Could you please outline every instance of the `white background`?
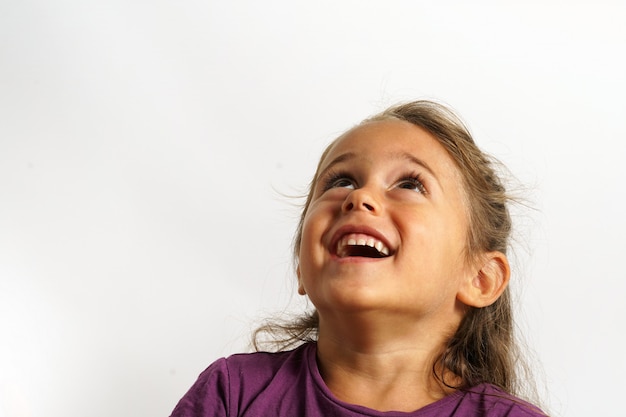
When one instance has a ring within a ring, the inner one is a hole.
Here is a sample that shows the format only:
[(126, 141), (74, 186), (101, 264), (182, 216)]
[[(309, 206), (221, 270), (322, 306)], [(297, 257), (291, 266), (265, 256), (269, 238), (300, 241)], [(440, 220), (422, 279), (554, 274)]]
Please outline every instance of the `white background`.
[(626, 7), (619, 1), (454, 2), (384, 1), (1, 0), (0, 5), (0, 416), (166, 416), (199, 374), (216, 357), (248, 349), (249, 332), (262, 317), (303, 307), (294, 291), (289, 247), (300, 201), (285, 197), (303, 192), (323, 147), (344, 129), (398, 101), (429, 97), (449, 103), (468, 123), (479, 145), (505, 162), (522, 186), (516, 188), (533, 209), (517, 209), (516, 289), (521, 302), (520, 325), (537, 359), (536, 369), (548, 409), (556, 416), (623, 416), (625, 358), (622, 337), (626, 315), (624, 262), (626, 153)]

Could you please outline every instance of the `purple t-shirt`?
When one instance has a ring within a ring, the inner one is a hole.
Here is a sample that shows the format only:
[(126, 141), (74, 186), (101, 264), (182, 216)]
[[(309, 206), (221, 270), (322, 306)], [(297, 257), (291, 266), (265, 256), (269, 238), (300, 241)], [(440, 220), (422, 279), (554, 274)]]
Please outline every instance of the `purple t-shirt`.
[(537, 408), (513, 397), (488, 384), (479, 385), (467, 392), (458, 391), (440, 400), (413, 412), (382, 412), (340, 401), (327, 388), (319, 373), (316, 360), (316, 343), (307, 343), (289, 352), (239, 354), (217, 360), (202, 373), (196, 382), (179, 402), (172, 413), (171, 417), (313, 417), (450, 417), (520, 417), (545, 416)]

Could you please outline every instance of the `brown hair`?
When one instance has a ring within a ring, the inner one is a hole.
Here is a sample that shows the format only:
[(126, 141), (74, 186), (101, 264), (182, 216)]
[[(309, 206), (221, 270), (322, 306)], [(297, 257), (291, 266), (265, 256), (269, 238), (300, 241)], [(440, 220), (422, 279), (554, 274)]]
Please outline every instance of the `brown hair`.
[[(466, 247), (466, 257), (469, 262), (487, 251), (499, 251), (506, 254), (511, 231), (511, 219), (507, 205), (510, 200), (496, 171), (496, 162), (478, 148), (464, 123), (447, 107), (431, 101), (416, 101), (393, 106), (361, 123), (390, 119), (406, 121), (422, 128), (431, 133), (444, 147), (453, 158), (462, 175), (469, 208), (469, 228)], [(434, 375), (443, 383), (450, 386), (444, 375), (448, 371), (460, 378), (461, 383), (453, 388), (466, 389), (484, 382), (493, 384), (512, 394), (519, 394), (516, 374), (518, 351), (514, 336), (510, 292), (508, 287), (495, 303), (483, 308), (469, 307), (458, 328), (433, 366)], [(280, 349), (286, 349), (307, 341), (313, 341), (317, 338), (318, 320), (317, 312), (313, 311), (286, 324), (268, 324), (258, 329), (254, 335), (254, 346), (259, 349), (259, 335), (269, 332)], [(294, 241), (294, 259), (297, 259), (301, 241), (304, 218), (313, 196), (309, 191), (300, 219)], [(310, 185), (310, 191), (318, 178), (321, 163), (338, 139), (327, 147), (320, 159), (317, 170)], [(443, 369), (444, 373), (438, 373), (436, 369)]]

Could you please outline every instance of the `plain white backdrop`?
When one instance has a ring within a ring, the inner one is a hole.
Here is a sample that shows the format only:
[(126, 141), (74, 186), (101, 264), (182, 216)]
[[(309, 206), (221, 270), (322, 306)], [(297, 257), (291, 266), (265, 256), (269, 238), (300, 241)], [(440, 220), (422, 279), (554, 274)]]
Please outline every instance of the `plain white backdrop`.
[(408, 1), (271, 1), (1, 0), (0, 5), (0, 417), (115, 416), (167, 416), (198, 374), (217, 357), (248, 350), (249, 333), (260, 319), (285, 310), (296, 311), (304, 305), (295, 293), (289, 248), (300, 201), (284, 197), (304, 191), (323, 147), (343, 130), (398, 101), (430, 97), (452, 105), (467, 122), (479, 145), (503, 161), (523, 186), (517, 189), (534, 208), (516, 210), (518, 243), (514, 286), (521, 304), (518, 320), (537, 359), (537, 372), (548, 409), (556, 416), (621, 416), (626, 366), (623, 344), (626, 280), (624, 265), (626, 150), (626, 5), (619, 1), (443, 2)]

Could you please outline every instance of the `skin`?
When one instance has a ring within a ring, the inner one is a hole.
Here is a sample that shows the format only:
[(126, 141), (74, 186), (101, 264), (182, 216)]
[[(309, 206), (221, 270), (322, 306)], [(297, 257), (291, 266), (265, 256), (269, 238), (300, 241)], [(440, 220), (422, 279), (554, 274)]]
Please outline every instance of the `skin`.
[[(451, 393), (433, 378), (432, 363), (460, 322), (468, 305), (483, 306), (495, 301), (508, 282), (508, 264), (503, 254), (485, 254), (482, 263), (471, 265), (466, 261), (465, 246), (468, 227), (468, 210), (460, 172), (449, 154), (429, 132), (407, 122), (395, 120), (369, 122), (352, 130), (339, 139), (322, 162), (319, 177), (312, 190), (313, 196), (304, 220), (298, 267), (299, 293), (308, 295), (319, 314), (318, 364), (324, 380), (337, 399), (383, 411), (414, 411)], [(378, 239), (389, 248), (390, 256), (380, 258), (341, 256), (337, 253), (337, 240), (348, 232)]]

